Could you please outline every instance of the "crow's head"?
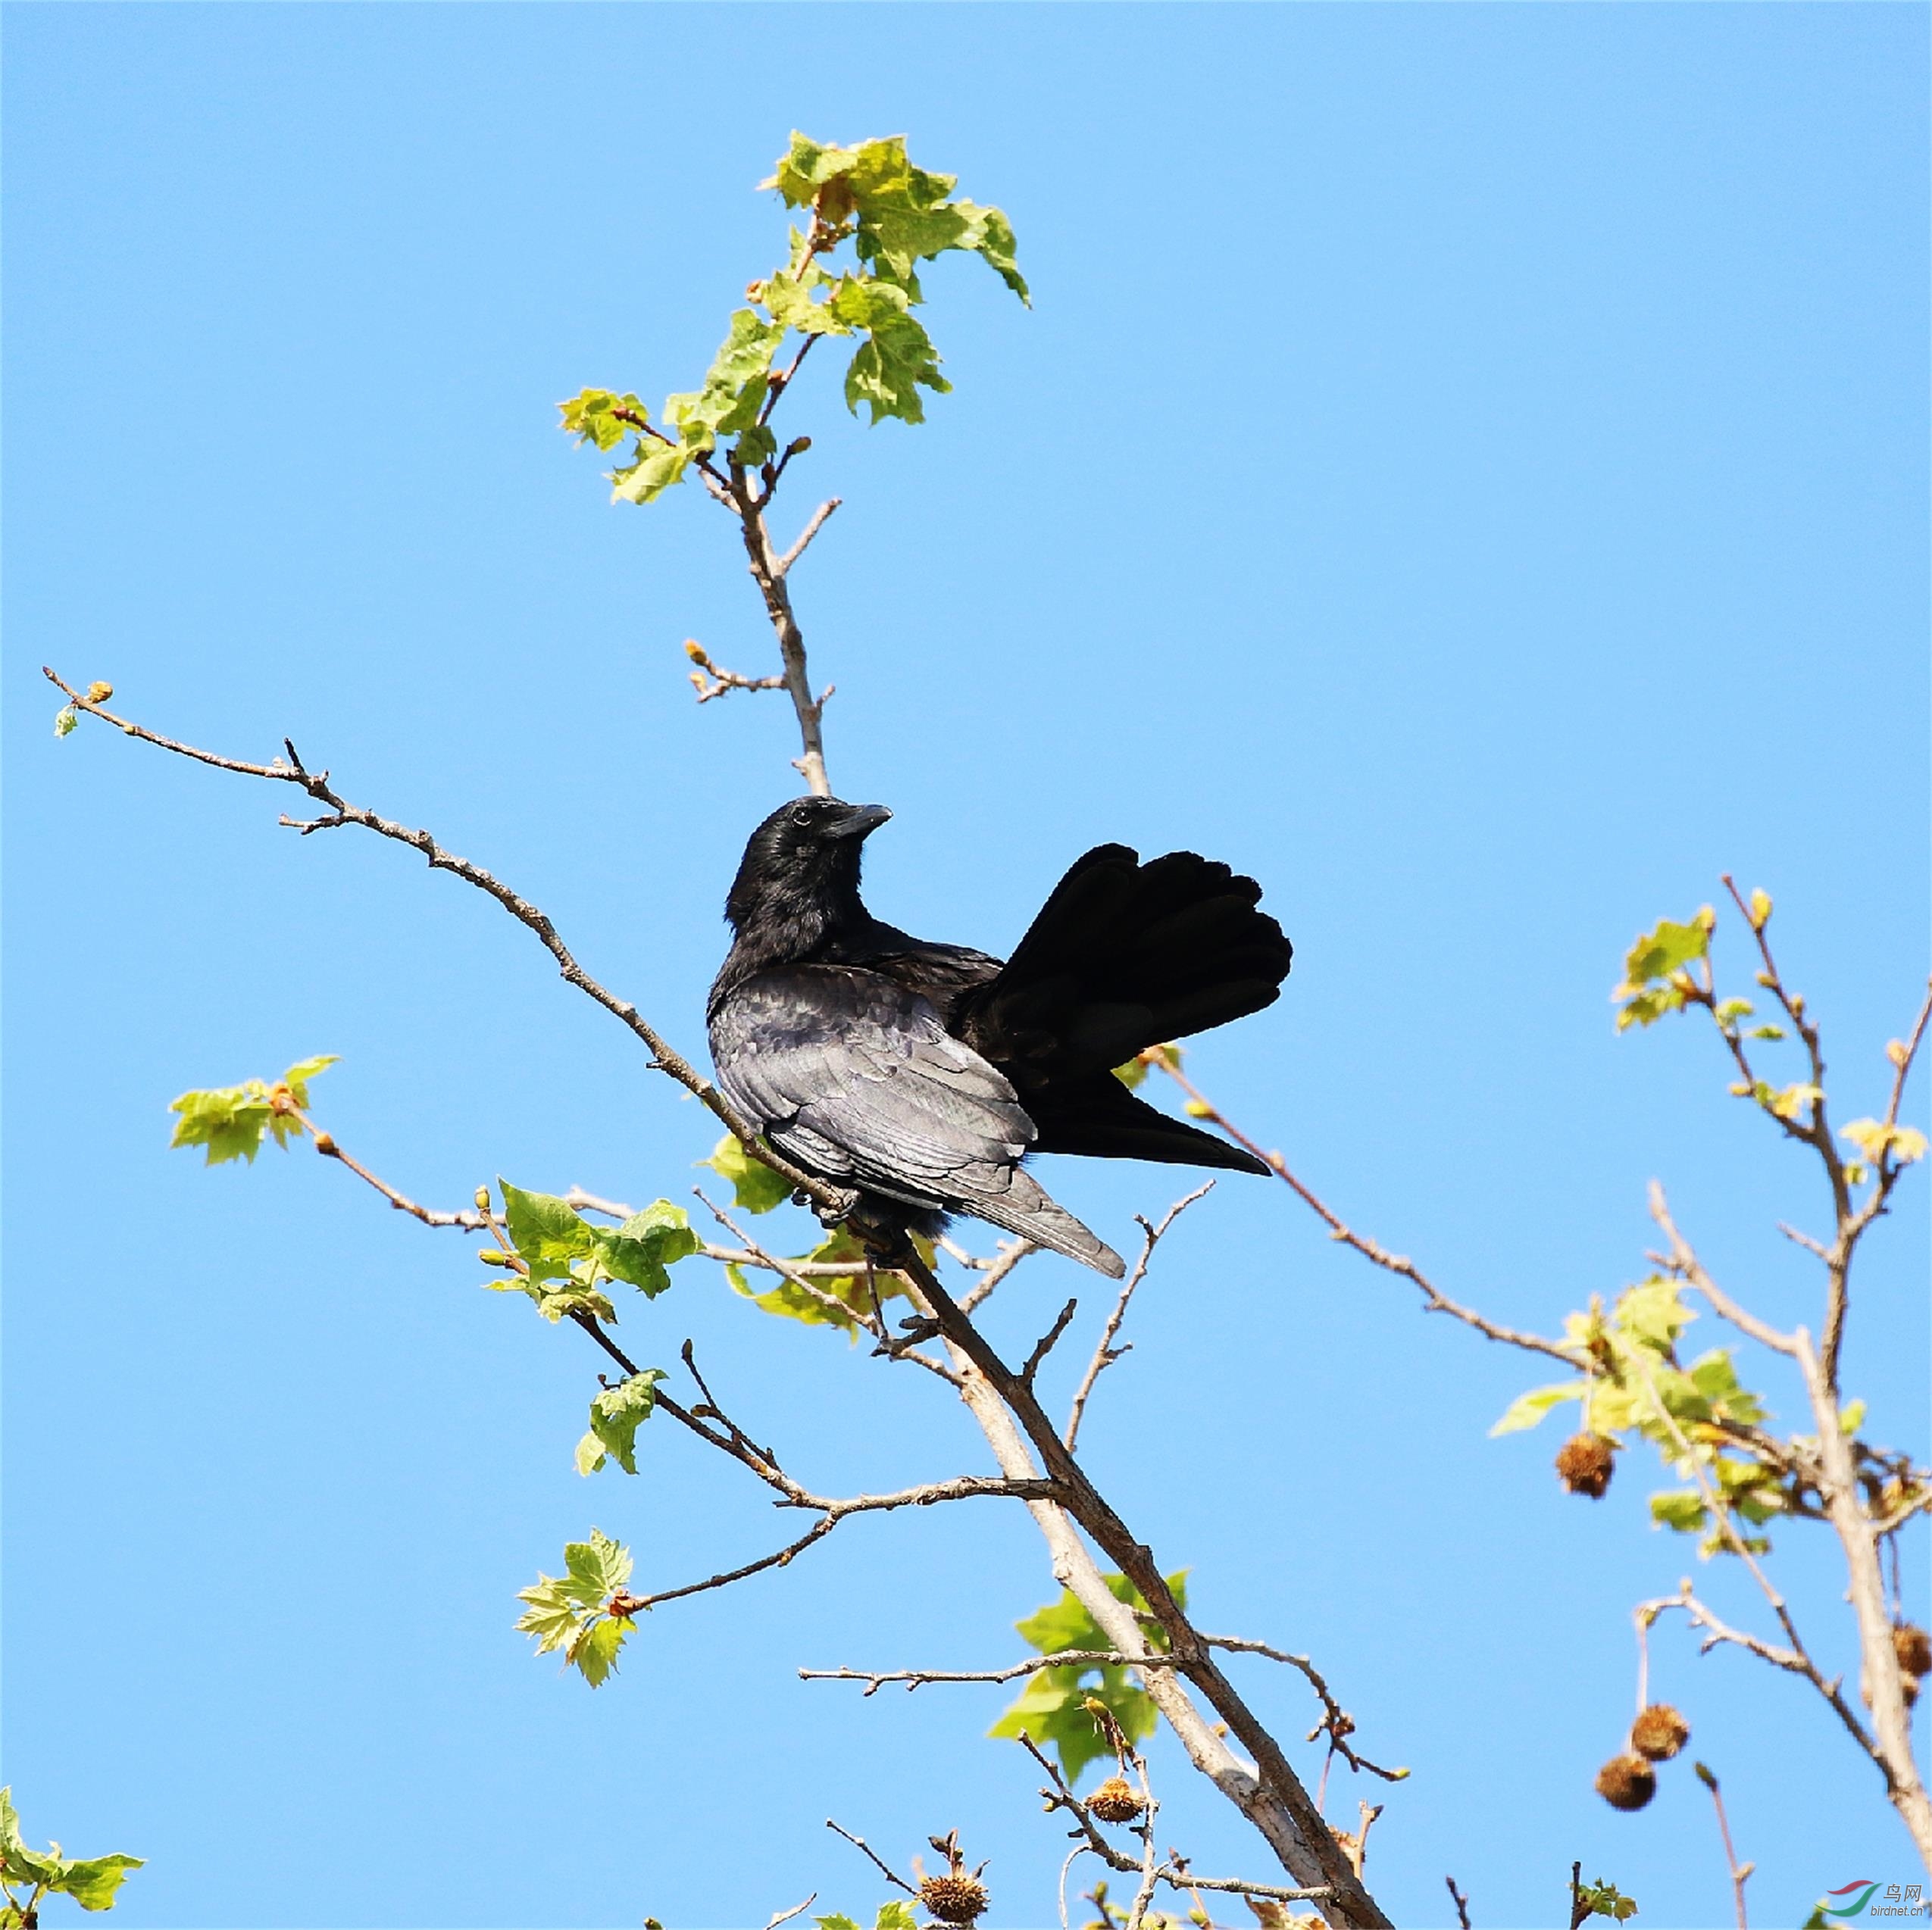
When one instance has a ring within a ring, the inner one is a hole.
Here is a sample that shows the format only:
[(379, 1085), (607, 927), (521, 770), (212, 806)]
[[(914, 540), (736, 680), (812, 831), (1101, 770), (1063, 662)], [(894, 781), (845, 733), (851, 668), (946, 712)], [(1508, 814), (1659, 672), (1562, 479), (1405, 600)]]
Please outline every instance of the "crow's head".
[(849, 804), (837, 799), (808, 796), (795, 800), (772, 814), (753, 832), (727, 901), (727, 918), (742, 935), (755, 927), (789, 927), (808, 945), (829, 925), (864, 915), (859, 898), (861, 848), (865, 837), (892, 815), (883, 806)]

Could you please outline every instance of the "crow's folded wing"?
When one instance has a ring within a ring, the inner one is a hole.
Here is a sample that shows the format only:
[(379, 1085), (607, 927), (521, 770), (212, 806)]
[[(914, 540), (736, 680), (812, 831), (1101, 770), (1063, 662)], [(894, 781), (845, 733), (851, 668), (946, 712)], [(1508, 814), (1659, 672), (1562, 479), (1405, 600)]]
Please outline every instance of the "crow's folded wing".
[(721, 1088), (774, 1145), (829, 1179), (857, 1185), (917, 1205), (975, 1207), (1006, 1199), (1014, 1186), (1016, 1163), (1036, 1135), (1008, 1079), (946, 1031), (928, 1000), (877, 973), (847, 965), (806, 964), (765, 970), (733, 990), (714, 1013), (711, 1039)]

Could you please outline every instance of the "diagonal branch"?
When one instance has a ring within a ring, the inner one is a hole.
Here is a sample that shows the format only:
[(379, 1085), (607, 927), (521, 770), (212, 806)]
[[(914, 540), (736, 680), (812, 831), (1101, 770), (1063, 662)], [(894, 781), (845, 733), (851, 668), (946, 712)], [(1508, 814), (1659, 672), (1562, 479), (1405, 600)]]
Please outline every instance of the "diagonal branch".
[(1542, 1337), (1508, 1329), (1453, 1301), (1439, 1290), (1406, 1257), (1390, 1254), (1371, 1238), (1354, 1231), (1291, 1171), (1280, 1152), (1268, 1151), (1233, 1123), (1177, 1066), (1158, 1054), (1150, 1061), (1177, 1083), (1200, 1110), (1197, 1116), (1219, 1127), (1227, 1136), (1269, 1166), (1328, 1227), (1332, 1238), (1353, 1249), (1375, 1265), (1409, 1281), (1424, 1294), (1426, 1311), (1444, 1313), (1495, 1341), (1546, 1356), (1574, 1369), (1578, 1363), (1573, 1352)]
[(608, 990), (580, 966), (546, 914), (484, 869), (445, 850), (426, 829), (413, 830), (365, 807), (350, 804), (331, 787), (329, 772), (310, 773), (286, 740), (290, 761), (263, 764), (227, 758), (161, 735), (105, 710), (68, 685), (48, 667), (42, 673), (65, 693), (73, 707), (98, 717), (125, 733), (174, 754), (235, 773), (293, 785), (325, 808), (326, 815), (307, 822), (283, 817), (283, 823), (306, 832), (352, 824), (414, 849), (425, 857), (431, 869), (448, 871), (490, 896), (535, 935), (556, 960), (564, 979), (618, 1018), (651, 1051), (652, 1065), (692, 1092), (743, 1143), (749, 1152), (834, 1213), (849, 1210), (851, 1197), (790, 1164), (764, 1145), (754, 1127), (631, 1004)]

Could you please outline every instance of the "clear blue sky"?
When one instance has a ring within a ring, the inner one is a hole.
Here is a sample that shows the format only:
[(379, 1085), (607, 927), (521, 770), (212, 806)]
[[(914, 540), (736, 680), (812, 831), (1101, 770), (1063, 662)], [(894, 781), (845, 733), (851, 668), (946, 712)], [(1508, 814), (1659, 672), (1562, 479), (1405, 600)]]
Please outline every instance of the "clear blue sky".
[[(265, 787), (85, 729), (57, 745), (41, 661), (111, 680), (131, 714), (249, 757), (292, 735), (349, 793), (499, 870), (689, 1051), (749, 826), (788, 792), (789, 718), (772, 699), (693, 709), (687, 636), (739, 668), (769, 654), (729, 523), (693, 493), (644, 513), (556, 431), (552, 404), (589, 383), (655, 398), (693, 384), (746, 282), (782, 243), (776, 205), (752, 192), (789, 129), (849, 140), (899, 130), (1013, 218), (1030, 313), (975, 263), (930, 276), (933, 324), (956, 389), (923, 429), (846, 422), (823, 366), (789, 408), (818, 442), (796, 489), (845, 505), (796, 580), (842, 794), (893, 807), (873, 842), (874, 903), (922, 932), (1009, 945), (1061, 867), (1102, 839), (1227, 858), (1265, 880), (1297, 963), (1277, 1007), (1202, 1044), (1199, 1076), (1251, 1129), (1452, 1291), (1520, 1323), (1552, 1327), (1643, 1270), (1646, 1182), (1665, 1179), (1712, 1263), (1774, 1317), (1814, 1317), (1780, 1217), (1816, 1226), (1810, 1175), (1727, 1096), (1713, 1043), (1683, 1026), (1618, 1040), (1605, 995), (1639, 927), (1716, 896), (1725, 868), (1776, 892), (1787, 957), (1828, 1028), (1842, 1116), (1877, 1103), (1927, 960), (1927, 17), (1918, 7), (17, 6), (8, 11), (6, 1767), (30, 1832), (151, 1858), (123, 1893), (129, 1926), (749, 1925), (815, 1889), (868, 1913), (880, 1889), (827, 1814), (900, 1858), (957, 1823), (989, 1855), (1001, 1925), (1043, 1925), (1062, 1847), (1030, 1764), (980, 1736), (1003, 1699), (966, 1689), (871, 1700), (799, 1682), (801, 1664), (989, 1666), (1052, 1592), (1025, 1519), (987, 1504), (843, 1529), (806, 1560), (730, 1592), (665, 1608), (598, 1693), (536, 1660), (511, 1628), (516, 1591), (594, 1522), (636, 1547), (646, 1586), (710, 1573), (776, 1544), (761, 1491), (665, 1426), (631, 1479), (571, 1466), (596, 1362), (517, 1301), (477, 1291), (457, 1237), (412, 1226), (324, 1162), (208, 1170), (165, 1146), (177, 1093), (333, 1051), (319, 1114), (342, 1142), (432, 1201), (501, 1173), (527, 1186), (680, 1197), (708, 1124), (527, 935), (454, 881), (354, 834), (297, 840)], [(1524, 1358), (1422, 1316), (1403, 1286), (1333, 1248), (1283, 1188), (1231, 1179), (1177, 1234), (1089, 1427), (1092, 1462), (1202, 1619), (1312, 1653), (1357, 1716), (1365, 1747), (1414, 1766), (1390, 1797), (1369, 1872), (1392, 1915), (1440, 1923), (1446, 1872), (1487, 1930), (1554, 1922), (1572, 1858), (1639, 1898), (1642, 1925), (1729, 1921), (1729, 1891), (1708, 1804), (1680, 1763), (1643, 1815), (1614, 1816), (1590, 1791), (1632, 1687), (1628, 1606), (1689, 1569), (1689, 1546), (1647, 1526), (1631, 1456), (1601, 1505), (1563, 1496), (1555, 1435), (1490, 1441)], [(1824, 1888), (1914, 1876), (1874, 1775), (1801, 1689), (1734, 1655), (1658, 1639), (1658, 1685), (1724, 1781), (1758, 1921), (1794, 1922)], [(980, 1470), (983, 1445), (924, 1378), (761, 1318), (692, 1268), (625, 1341), (672, 1365), (687, 1335), (747, 1425), (823, 1491)], [(1880, 1438), (1927, 1438), (1922, 1185), (1880, 1231), (1848, 1356)], [(1056, 1161), (1053, 1190), (1117, 1242), (1184, 1176)], [(1202, 1867), (1261, 1872), (1264, 1858), (1164, 1752), (1165, 1824)], [(1828, 1560), (1780, 1557), (1796, 1610), (1854, 1673)], [(1094, 1282), (1052, 1259), (992, 1322), (1023, 1349), (1065, 1294)], [(1305, 1696), (1258, 1665), (1243, 1679), (1312, 1773)], [(1706, 1571), (1716, 1597), (1762, 1622), (1738, 1576)]]

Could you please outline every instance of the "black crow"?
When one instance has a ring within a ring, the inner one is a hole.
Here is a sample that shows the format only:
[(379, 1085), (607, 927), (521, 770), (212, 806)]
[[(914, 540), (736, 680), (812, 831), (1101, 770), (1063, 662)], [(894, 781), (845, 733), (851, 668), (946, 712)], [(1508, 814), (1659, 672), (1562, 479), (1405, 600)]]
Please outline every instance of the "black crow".
[(1145, 1104), (1111, 1073), (1146, 1047), (1217, 1026), (1273, 1003), (1291, 963), (1291, 947), (1274, 920), (1258, 910), (1258, 885), (1190, 852), (1171, 853), (1144, 864), (1127, 847), (1102, 845), (1079, 859), (1057, 886), (1007, 962), (967, 948), (924, 942), (872, 917), (860, 898), (861, 845), (889, 811), (808, 796), (775, 811), (752, 834), (726, 904), (736, 939), (709, 995), (709, 1037), (721, 1090), (776, 1149), (807, 1172), (859, 1191), (866, 1216), (891, 1226), (935, 1233), (948, 1213), (966, 1213), (1120, 1278), (1121, 1258), (1049, 1197), (1019, 1163), (1029, 1152), (1063, 1152), (1181, 1163), (1265, 1173), (1269, 1169), (1243, 1150)]

